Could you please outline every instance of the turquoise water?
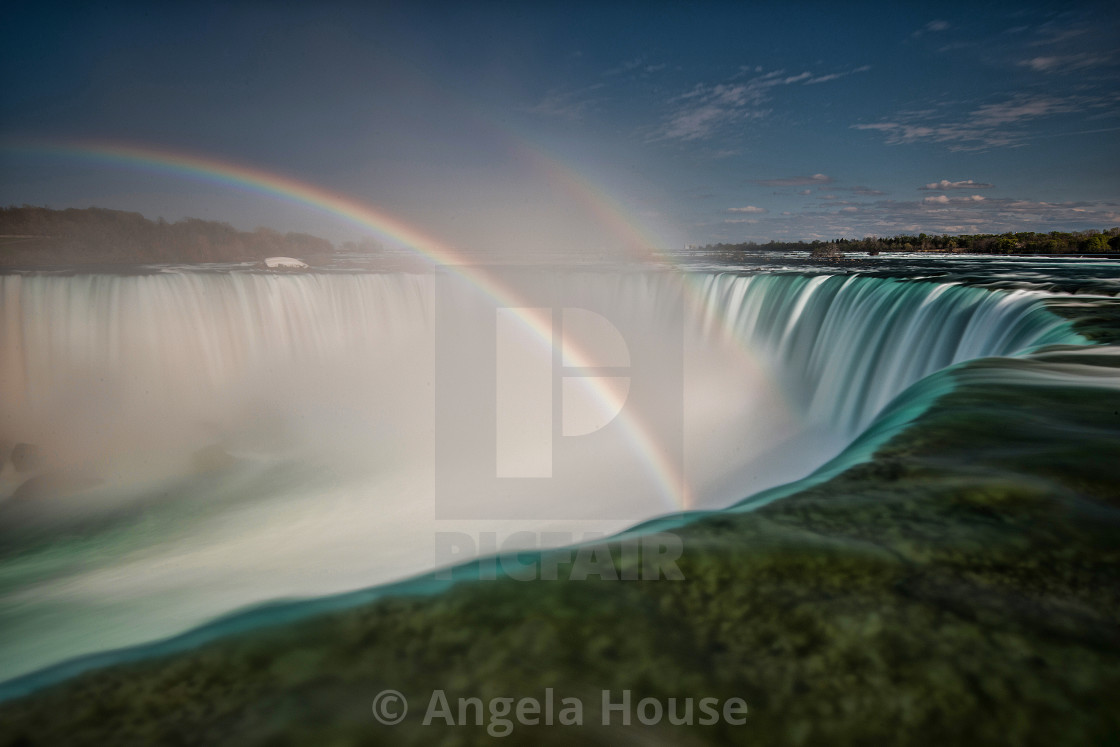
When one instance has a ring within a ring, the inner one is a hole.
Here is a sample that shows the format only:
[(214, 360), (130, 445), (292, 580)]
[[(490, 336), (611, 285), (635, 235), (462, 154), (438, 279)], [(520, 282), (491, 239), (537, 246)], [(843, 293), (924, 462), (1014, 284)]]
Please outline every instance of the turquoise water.
[[(113, 377), (92, 401), (93, 414), (68, 419), (72, 431), (57, 451), (113, 462), (118, 473), (94, 490), (63, 497), (45, 508), (19, 506), (21, 525), (7, 524), (0, 570), (2, 670), (12, 679), (0, 691), (7, 697), (103, 664), (189, 647), (221, 635), (364, 602), (386, 593), (428, 593), (448, 586), (429, 575), (433, 554), (413, 545), (433, 532), (422, 489), (428, 393), (417, 374), (430, 362), (430, 291), (423, 277), (410, 275), (236, 275), (179, 273), (163, 276), (4, 277), (6, 422), (50, 422), (75, 412), (74, 393), (96, 377)], [(688, 514), (676, 514), (635, 494), (629, 520), (600, 522), (597, 530), (662, 529), (712, 510), (751, 510), (868, 459), (876, 449), (953, 386), (953, 365), (988, 356), (1028, 356), (1042, 346), (1084, 344), (1067, 323), (1044, 310), (1045, 293), (850, 275), (745, 274), (722, 272), (692, 277), (694, 305), (686, 308), (696, 391), (736, 405), (722, 419), (694, 416), (684, 460), (695, 484), (712, 486)], [(603, 292), (623, 296), (645, 313), (682, 293), (669, 275), (599, 278)], [(216, 430), (239, 463), (230, 472), (182, 472), (175, 459), (213, 441)], [(107, 413), (125, 413), (112, 438), (94, 443)], [(742, 363), (742, 377), (707, 379), (705, 365), (722, 370)], [(758, 400), (757, 391), (781, 392), (782, 408)], [(766, 423), (735, 421), (740, 412), (764, 413)], [(746, 457), (738, 455), (734, 437), (753, 445)], [(785, 429), (776, 442), (771, 428)]]

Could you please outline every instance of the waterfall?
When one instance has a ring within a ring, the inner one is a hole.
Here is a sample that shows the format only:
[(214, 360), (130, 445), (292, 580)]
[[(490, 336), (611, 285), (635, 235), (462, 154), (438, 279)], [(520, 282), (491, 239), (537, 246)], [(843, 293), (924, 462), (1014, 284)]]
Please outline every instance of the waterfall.
[[(802, 477), (834, 457), (911, 385), (954, 363), (977, 357), (1015, 355), (1045, 344), (1082, 342), (1066, 324), (1044, 310), (1039, 294), (854, 276), (571, 272), (547, 278), (568, 307), (620, 309), (611, 322), (662, 343), (683, 369), (681, 398), (660, 404), (681, 409), (680, 433), (661, 433), (656, 412), (639, 412), (619, 434), (575, 453), (582, 459), (563, 501), (571, 514), (529, 513), (521, 519), (458, 521), (434, 519), (433, 470), (439, 284), (428, 274), (181, 272), (144, 275), (0, 275), (0, 443), (35, 443), (42, 454), (44, 474), (88, 475), (91, 481), (71, 490), (18, 491), (30, 473), (16, 473), (9, 462), (0, 473), (0, 668), (11, 678), (75, 656), (167, 637), (239, 608), (283, 597), (320, 597), (400, 579), (432, 568), (436, 532), (493, 530), (506, 539), (524, 531), (615, 532), (654, 516), (685, 508), (721, 508), (759, 491)], [(616, 467), (631, 449), (645, 451), (639, 464), (661, 467), (675, 458), (692, 494), (688, 505), (670, 505), (656, 495), (656, 482), (674, 473), (622, 475)], [(635, 357), (629, 372), (634, 393), (646, 371)], [(493, 348), (479, 343), (479, 356), (493, 358)]]
[[(0, 437), (43, 444), (51, 457), (79, 467), (115, 459), (128, 461), (132, 471), (158, 466), (211, 443), (254, 449), (250, 436), (275, 442), (300, 420), (302, 429), (314, 431), (327, 411), (359, 410), (372, 403), (360, 392), (394, 386), (397, 397), (418, 393), (402, 377), (405, 370), (430, 365), (430, 279), (412, 275), (324, 275), (276, 276), (257, 274), (180, 273), (130, 277), (104, 275), (0, 277), (0, 303), (4, 316), (0, 331), (0, 392), (3, 402)], [(387, 423), (411, 417), (383, 399), (379, 419)]]
[(776, 361), (791, 397), (813, 421), (830, 423), (850, 436), (860, 432), (899, 393), (926, 376), (961, 361), (984, 357), (1014, 355), (1045, 344), (1083, 342), (1065, 323), (1043, 309), (1037, 293), (1024, 291), (994, 292), (967, 286), (852, 276), (804, 276), (712, 274), (703, 278), (704, 309), (700, 324), (707, 334), (719, 328)]

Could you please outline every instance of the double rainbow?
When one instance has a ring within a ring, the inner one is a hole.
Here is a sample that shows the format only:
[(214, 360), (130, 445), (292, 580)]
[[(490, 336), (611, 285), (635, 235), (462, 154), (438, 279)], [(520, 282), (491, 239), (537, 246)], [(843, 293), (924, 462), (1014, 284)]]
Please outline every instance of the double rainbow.
[[(153, 170), (255, 192), (318, 209), (343, 219), (401, 245), (458, 274), (493, 299), (498, 306), (515, 309), (521, 321), (539, 343), (550, 350), (553, 343), (551, 314), (543, 315), (518, 298), (515, 292), (481, 268), (470, 265), (466, 256), (399, 219), (345, 195), (290, 177), (247, 165), (200, 155), (134, 145), (103, 142), (40, 142), (8, 150), (81, 158), (111, 165)], [(619, 412), (619, 424), (625, 429), (635, 451), (648, 466), (671, 510), (691, 508), (691, 496), (683, 474), (636, 414), (623, 407), (625, 399), (593, 377), (584, 380), (607, 412)], [(565, 180), (573, 193), (586, 195), (584, 202), (595, 207), (596, 213), (609, 219), (612, 226), (626, 231), (630, 237), (629, 245), (652, 256), (647, 238), (620, 216), (620, 209), (580, 180), (574, 173), (564, 168)], [(565, 353), (576, 367), (591, 367), (595, 364), (583, 351), (568, 347)]]

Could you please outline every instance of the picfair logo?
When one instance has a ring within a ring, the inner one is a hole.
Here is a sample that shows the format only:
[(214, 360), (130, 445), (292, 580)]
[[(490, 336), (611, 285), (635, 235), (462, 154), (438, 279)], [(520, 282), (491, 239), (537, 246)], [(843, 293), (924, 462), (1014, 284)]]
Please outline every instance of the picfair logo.
[(437, 519), (524, 519), (635, 518), (669, 508), (665, 496), (677, 491), (682, 461), (682, 331), (680, 298), (629, 293), (641, 280), (595, 273), (490, 266), (464, 274), (446, 270), (435, 275), (435, 486)]
[(605, 427), (621, 413), (629, 393), (629, 350), (619, 330), (603, 315), (583, 308), (546, 309), (505, 307), (496, 309), (496, 475), (500, 478), (553, 478), (553, 444), (557, 437), (571, 438), (589, 435)]

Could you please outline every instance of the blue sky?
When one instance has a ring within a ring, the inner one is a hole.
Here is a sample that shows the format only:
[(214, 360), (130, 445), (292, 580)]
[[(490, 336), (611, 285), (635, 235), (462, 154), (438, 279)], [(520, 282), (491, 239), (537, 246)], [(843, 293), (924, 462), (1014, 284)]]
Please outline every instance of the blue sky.
[(459, 247), (609, 248), (617, 240), (570, 185), (571, 173), (609, 196), (632, 221), (665, 246), (729, 241), (877, 235), (1103, 228), (1120, 224), (1120, 13), (1108, 4), (1043, 5), (852, 3), (487, 3), (311, 4), (254, 2), (235, 4), (24, 4), (11, 10), (1, 33), (0, 156), (0, 204), (99, 205), (174, 219), (188, 215), (230, 222), (246, 230), (259, 224), (346, 239), (361, 233), (329, 216), (250, 193), (173, 176), (11, 149), (30, 139), (110, 140), (202, 154), (268, 169), (365, 200)]

